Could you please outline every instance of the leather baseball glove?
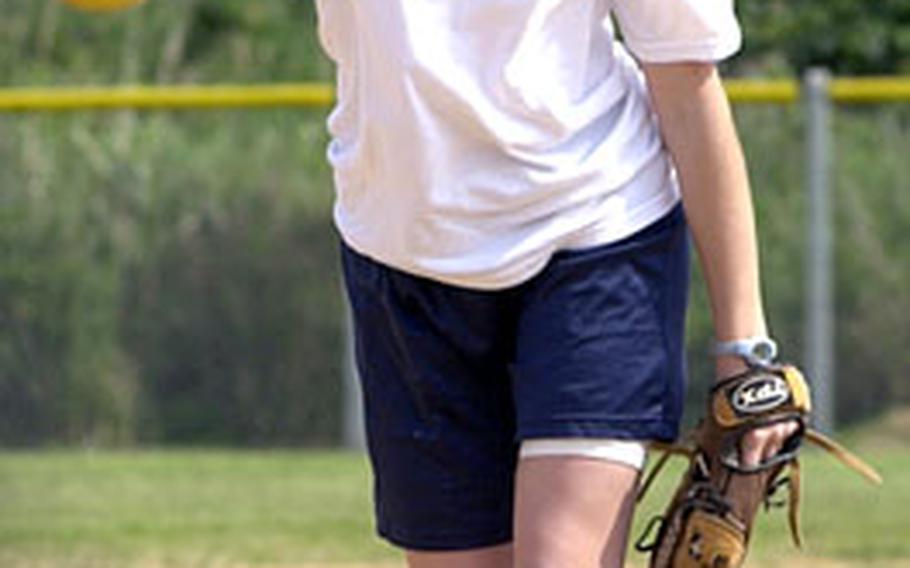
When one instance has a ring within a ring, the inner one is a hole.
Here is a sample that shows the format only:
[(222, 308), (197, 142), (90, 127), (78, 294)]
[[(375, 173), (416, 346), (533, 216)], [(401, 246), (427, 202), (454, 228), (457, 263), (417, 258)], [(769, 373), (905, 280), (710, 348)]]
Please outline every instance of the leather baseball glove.
[[(789, 489), (789, 520), (792, 537), (797, 547), (801, 546), (799, 522), (800, 476), (798, 453), (803, 439), (812, 442), (833, 454), (845, 464), (874, 483), (881, 484), (881, 478), (875, 470), (832, 440), (808, 427), (811, 406), (808, 386), (799, 370), (791, 365), (754, 366), (745, 373), (719, 382), (712, 389), (706, 416), (692, 434), (688, 443), (653, 446), (665, 452), (642, 485), (639, 494), (639, 502), (671, 454), (687, 456), (690, 463), (679, 487), (664, 514), (653, 519), (636, 545), (639, 551), (650, 552), (650, 568), (733, 568), (741, 565), (745, 557), (755, 516), (760, 506), (784, 505), (775, 496), (784, 485)], [(757, 428), (793, 419), (798, 425), (797, 432), (788, 439), (777, 454), (757, 465), (749, 466), (740, 460), (740, 442), (747, 433)]]

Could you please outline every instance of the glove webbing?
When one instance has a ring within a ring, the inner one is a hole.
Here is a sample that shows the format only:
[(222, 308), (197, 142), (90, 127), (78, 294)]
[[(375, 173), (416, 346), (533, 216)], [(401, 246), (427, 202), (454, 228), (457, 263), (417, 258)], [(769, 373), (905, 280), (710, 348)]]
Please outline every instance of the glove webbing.
[[(787, 475), (778, 482), (772, 483), (766, 496), (766, 507), (772, 506), (771, 498), (780, 486), (787, 485), (789, 494), (788, 505), (788, 520), (792, 538), (796, 547), (801, 547), (803, 541), (800, 529), (799, 514), (801, 491), (801, 469), (799, 459), (793, 456), (786, 464), (788, 468)], [(883, 482), (877, 471), (857, 456), (835, 441), (815, 429), (805, 429), (805, 439), (831, 454), (847, 467), (877, 486)], [(691, 466), (695, 460), (704, 460), (704, 456), (690, 443), (664, 443), (657, 442), (650, 444), (650, 449), (663, 453), (640, 486), (637, 497), (637, 502), (641, 502), (670, 458), (677, 455), (686, 457)]]

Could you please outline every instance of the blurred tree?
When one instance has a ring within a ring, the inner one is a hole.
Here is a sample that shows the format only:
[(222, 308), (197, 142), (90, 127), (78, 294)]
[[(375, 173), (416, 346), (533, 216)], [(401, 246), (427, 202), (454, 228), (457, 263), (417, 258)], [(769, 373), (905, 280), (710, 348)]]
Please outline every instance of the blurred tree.
[(745, 51), (737, 64), (741, 69), (755, 67), (776, 69), (783, 72), (800, 72), (810, 66), (824, 66), (836, 74), (861, 75), (903, 73), (910, 72), (910, 3), (906, 0), (829, 0), (822, 2), (807, 0), (758, 0), (737, 3), (744, 26), (746, 41)]

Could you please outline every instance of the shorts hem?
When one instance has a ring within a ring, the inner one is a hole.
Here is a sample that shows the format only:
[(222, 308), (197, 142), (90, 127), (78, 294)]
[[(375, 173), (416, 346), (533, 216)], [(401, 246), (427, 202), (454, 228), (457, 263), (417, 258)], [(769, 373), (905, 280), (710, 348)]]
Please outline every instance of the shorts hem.
[(484, 548), (506, 544), (512, 541), (511, 527), (508, 531), (490, 531), (486, 533), (473, 532), (469, 533), (444, 532), (428, 533), (413, 533), (409, 531), (382, 529), (377, 530), (379, 536), (394, 546), (407, 550), (429, 552), (453, 552)]
[(519, 426), (517, 436), (519, 441), (544, 438), (602, 438), (622, 440), (654, 441), (669, 442), (675, 441), (678, 437), (680, 428), (676, 422), (663, 420), (632, 420), (628, 421), (608, 420), (574, 419), (541, 423), (523, 424)]

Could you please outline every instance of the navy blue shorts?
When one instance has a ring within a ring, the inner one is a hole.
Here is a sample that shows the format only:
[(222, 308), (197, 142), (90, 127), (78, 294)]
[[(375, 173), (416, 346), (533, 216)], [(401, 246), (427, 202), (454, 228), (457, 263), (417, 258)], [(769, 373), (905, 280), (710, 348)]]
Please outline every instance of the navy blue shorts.
[(683, 339), (689, 265), (687, 231), (680, 206), (672, 213), (629, 238), (603, 246), (556, 253), (543, 271), (522, 285), (502, 290), (481, 291), (455, 287), (386, 267), (342, 245), (343, 268), (354, 320), (356, 360), (363, 387), (368, 446), (375, 476), (375, 501), (378, 533), (393, 543), (412, 550), (459, 550), (495, 545), (511, 540), (513, 487), (518, 445), (523, 440), (537, 438), (675, 439), (680, 423), (684, 388)]

